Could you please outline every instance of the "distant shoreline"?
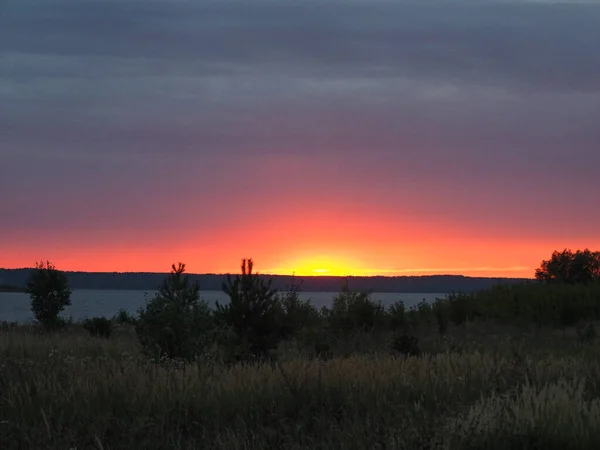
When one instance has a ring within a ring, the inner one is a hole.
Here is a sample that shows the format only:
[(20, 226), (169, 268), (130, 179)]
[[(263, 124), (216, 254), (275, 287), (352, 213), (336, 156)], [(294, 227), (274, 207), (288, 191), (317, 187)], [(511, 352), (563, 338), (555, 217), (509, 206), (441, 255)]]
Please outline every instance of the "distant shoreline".
[[(260, 274), (261, 278), (272, 280), (272, 287), (281, 290), (285, 290), (294, 283), (304, 292), (339, 292), (344, 284), (349, 283), (349, 289), (382, 293), (431, 293), (472, 292), (488, 288), (497, 284), (511, 284), (527, 282), (531, 280), (520, 278), (483, 277), (470, 277), (454, 275), (399, 276), (395, 277), (381, 276), (352, 276), (348, 277), (330, 276), (310, 276), (268, 275)], [(93, 290), (156, 291), (168, 274), (164, 273), (119, 273), (97, 272), (66, 272), (70, 287), (75, 290)], [(205, 274), (189, 274), (190, 281), (199, 283), (202, 291), (220, 291), (223, 283), (227, 281), (227, 275)], [(5, 286), (25, 286), (32, 269), (0, 269), (0, 279)], [(13, 292), (23, 292), (23, 289), (16, 288)]]
[(24, 293), (26, 292), (25, 288), (7, 285), (0, 285), (0, 293)]

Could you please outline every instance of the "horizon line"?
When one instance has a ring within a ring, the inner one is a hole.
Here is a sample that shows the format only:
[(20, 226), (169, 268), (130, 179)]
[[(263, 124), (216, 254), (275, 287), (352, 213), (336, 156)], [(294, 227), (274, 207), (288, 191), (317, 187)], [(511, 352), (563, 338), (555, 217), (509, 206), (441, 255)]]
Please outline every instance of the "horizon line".
[[(447, 277), (451, 276), (455, 277), (474, 278), (502, 278), (525, 279), (532, 279), (535, 277), (530, 277), (516, 276), (512, 277), (504, 276), (484, 276), (468, 275), (457, 273), (448, 273), (443, 271), (482, 271), (507, 272), (528, 269), (525, 267), (495, 268), (482, 267), (478, 268), (440, 269), (405, 269), (395, 270), (391, 269), (373, 270), (374, 273), (362, 274), (329, 274), (325, 273), (305, 274), (301, 275), (293, 273), (275, 273), (270, 270), (263, 272), (255, 272), (261, 276), (267, 276), (309, 278), (367, 278), (382, 277), (386, 278), (405, 277)], [(161, 275), (170, 273), (170, 271), (95, 271), (81, 270), (59, 269), (64, 272), (95, 274), (154, 274)], [(216, 276), (237, 275), (237, 272), (185, 272), (189, 275), (211, 275)], [(35, 267), (19, 267), (17, 268), (0, 268), (0, 270), (31, 270)]]

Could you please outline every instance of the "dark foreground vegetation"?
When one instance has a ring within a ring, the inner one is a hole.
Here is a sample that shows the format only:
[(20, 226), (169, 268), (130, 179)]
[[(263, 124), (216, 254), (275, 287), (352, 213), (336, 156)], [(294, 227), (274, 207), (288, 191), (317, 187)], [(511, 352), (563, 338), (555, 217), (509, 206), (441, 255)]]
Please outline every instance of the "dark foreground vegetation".
[[(596, 253), (579, 270), (569, 263), (556, 270), (549, 262), (564, 257), (563, 251), (542, 264), (534, 282), (498, 287), (472, 294), (458, 294), (406, 309), (401, 302), (386, 308), (371, 299), (369, 294), (343, 288), (330, 307), (319, 310), (298, 299), (298, 285), (277, 293), (253, 272), (252, 261), (243, 261), (242, 273), (222, 286), (232, 301), (212, 308), (199, 300), (199, 288), (186, 277), (184, 265), (175, 266), (158, 293), (135, 317), (120, 311), (113, 319), (91, 318), (78, 325), (51, 318), (48, 299), (63, 305), (68, 301), (68, 288), (50, 264), (38, 265), (38, 283), (46, 283), (46, 293), (34, 282), (29, 286), (37, 325), (4, 324), (0, 341), (0, 448), (13, 449), (406, 449), (586, 449), (600, 446), (600, 349), (595, 326), (600, 314), (600, 271), (594, 268)], [(578, 262), (580, 251), (569, 258)]]

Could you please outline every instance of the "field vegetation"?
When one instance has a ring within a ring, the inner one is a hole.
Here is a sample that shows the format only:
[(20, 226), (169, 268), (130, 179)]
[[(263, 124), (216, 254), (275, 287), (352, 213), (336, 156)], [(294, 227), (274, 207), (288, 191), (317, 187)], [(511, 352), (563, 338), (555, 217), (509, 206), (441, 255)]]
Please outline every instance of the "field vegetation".
[[(27, 288), (36, 294), (32, 306), (43, 312), (34, 325), (3, 324), (0, 333), (0, 449), (531, 449), (591, 449), (600, 446), (600, 348), (595, 325), (600, 315), (600, 273), (594, 267), (598, 253), (564, 251), (543, 262), (532, 282), (473, 293), (455, 293), (443, 299), (406, 308), (402, 302), (386, 307), (373, 300), (368, 292), (353, 292), (344, 285), (330, 307), (318, 310), (298, 297), (299, 285), (290, 286), (286, 292), (276, 292), (254, 273), (252, 260), (242, 262), (241, 274), (230, 278), (224, 287), (232, 302), (212, 308), (199, 299), (199, 287), (188, 280), (183, 263), (174, 267), (156, 295), (135, 317), (121, 310), (111, 319), (91, 318), (81, 323), (57, 322), (47, 311), (57, 311), (53, 299), (64, 305), (69, 293), (65, 280), (56, 274), (36, 275), (53, 295), (48, 295), (33, 281)], [(49, 264), (37, 267), (39, 271), (57, 270)]]

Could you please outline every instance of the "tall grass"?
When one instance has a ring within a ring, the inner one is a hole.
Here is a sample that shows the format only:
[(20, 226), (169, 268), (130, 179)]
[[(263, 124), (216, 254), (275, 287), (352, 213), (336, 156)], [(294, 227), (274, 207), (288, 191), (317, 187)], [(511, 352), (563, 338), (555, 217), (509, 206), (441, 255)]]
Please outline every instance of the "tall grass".
[[(397, 358), (381, 346), (368, 353), (357, 351), (346, 356), (339, 354), (326, 362), (290, 355), (277, 363), (225, 365), (214, 359), (202, 359), (192, 363), (166, 361), (158, 365), (146, 359), (139, 350), (131, 328), (123, 326), (109, 340), (91, 337), (79, 328), (47, 336), (21, 326), (3, 331), (0, 345), (0, 448), (66, 449), (71, 448), (220, 449), (311, 448), (334, 449), (395, 448), (500, 448), (500, 442), (509, 442), (512, 448), (590, 448), (600, 443), (600, 417), (596, 398), (600, 393), (600, 346), (594, 342), (582, 344), (574, 336), (558, 334), (544, 328), (543, 337), (505, 328), (490, 336), (488, 326), (472, 326), (468, 337), (464, 328), (451, 328), (447, 336), (435, 336), (427, 340), (428, 329), (422, 329), (424, 346), (438, 347), (438, 353), (426, 351), (423, 357)], [(463, 346), (451, 350), (460, 341)]]

